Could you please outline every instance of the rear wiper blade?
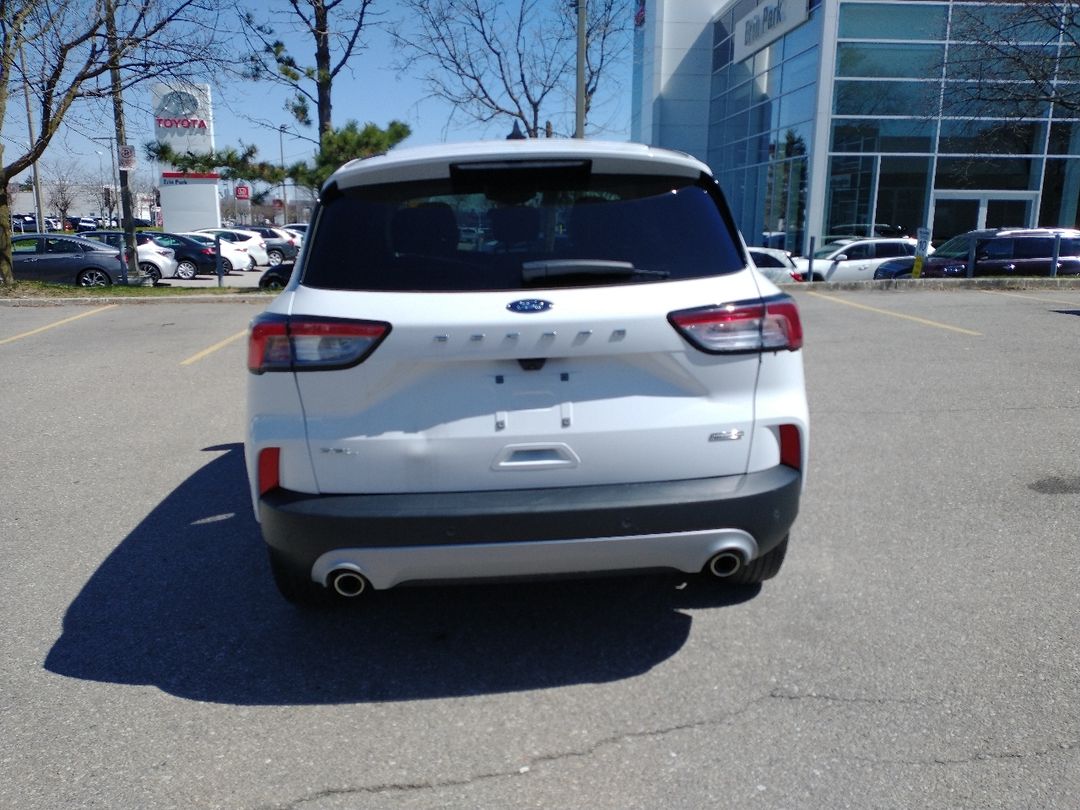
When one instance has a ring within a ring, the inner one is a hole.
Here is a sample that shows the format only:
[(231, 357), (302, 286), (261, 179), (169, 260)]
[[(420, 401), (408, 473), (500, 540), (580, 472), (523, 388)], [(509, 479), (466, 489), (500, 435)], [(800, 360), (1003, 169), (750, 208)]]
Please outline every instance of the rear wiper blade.
[(579, 276), (603, 276), (623, 278), (642, 277), (668, 278), (671, 274), (666, 271), (639, 269), (630, 262), (610, 260), (577, 259), (531, 261), (522, 263), (522, 277), (525, 282), (539, 281), (545, 279)]

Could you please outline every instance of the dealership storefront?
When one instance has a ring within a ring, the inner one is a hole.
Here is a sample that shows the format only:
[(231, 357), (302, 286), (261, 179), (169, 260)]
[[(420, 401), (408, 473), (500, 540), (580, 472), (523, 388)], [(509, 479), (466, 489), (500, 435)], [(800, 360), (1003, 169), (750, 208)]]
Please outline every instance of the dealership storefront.
[[(973, 102), (970, 91), (974, 43), (959, 37), (974, 14), (989, 26), (1016, 10), (1008, 4), (918, 0), (648, 0), (636, 44), (634, 139), (690, 151), (708, 162), (725, 189), (747, 241), (805, 252), (810, 241), (859, 230), (869, 236), (875, 223), (914, 233), (919, 226), (931, 227), (935, 243), (975, 227), (1076, 226), (1080, 184), (1080, 116), (1048, 101), (996, 104)], [(1031, 27), (1030, 48), (1041, 48), (1059, 58), (1066, 45), (1048, 37), (1046, 28)], [(1018, 81), (1000, 59), (992, 65), (994, 82)]]

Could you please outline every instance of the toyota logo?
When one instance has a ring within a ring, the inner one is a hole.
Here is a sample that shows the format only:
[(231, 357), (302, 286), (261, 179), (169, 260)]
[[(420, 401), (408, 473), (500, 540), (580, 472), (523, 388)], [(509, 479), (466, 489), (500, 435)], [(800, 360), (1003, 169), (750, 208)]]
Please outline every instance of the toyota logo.
[(155, 112), (158, 117), (184, 117), (192, 115), (199, 109), (199, 101), (193, 94), (183, 91), (171, 91), (162, 96)]

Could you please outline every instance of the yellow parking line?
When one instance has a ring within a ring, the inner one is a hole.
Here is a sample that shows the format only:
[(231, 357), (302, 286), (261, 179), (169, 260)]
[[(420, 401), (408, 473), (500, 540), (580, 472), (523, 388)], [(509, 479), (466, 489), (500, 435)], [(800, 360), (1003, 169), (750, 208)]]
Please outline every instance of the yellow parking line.
[(38, 334), (56, 327), (114, 308), (119, 305), (113, 304), (93, 309), (29, 331), (6, 338), (0, 340), (1, 345)]
[(1071, 306), (1080, 306), (1080, 300), (1067, 301), (1062, 299), (1055, 299), (1032, 295), (994, 290), (979, 290), (986, 294), (1006, 296), (1020, 298), (1024, 300), (1036, 301)]
[(930, 320), (856, 303), (820, 293), (808, 291), (807, 294), (826, 300), (869, 311), (911, 321), (933, 327), (972, 336), (982, 336), (982, 333)]
[(180, 365), (185, 366), (190, 365), (201, 360), (215, 352), (246, 336), (248, 331), (245, 330), (235, 334), (213, 345), (182, 361)]

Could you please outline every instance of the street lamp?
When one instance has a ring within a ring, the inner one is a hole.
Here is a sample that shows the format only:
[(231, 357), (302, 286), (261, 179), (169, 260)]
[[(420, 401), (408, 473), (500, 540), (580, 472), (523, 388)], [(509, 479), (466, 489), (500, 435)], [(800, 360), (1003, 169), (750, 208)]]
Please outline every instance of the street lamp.
[[(107, 144), (109, 148), (111, 175), (110, 173), (110, 198), (115, 204), (118, 200), (119, 196), (117, 193), (117, 179), (116, 156), (115, 140), (111, 138), (90, 137), (90, 140), (99, 143)], [(108, 212), (111, 219), (112, 208), (110, 207)], [(99, 156), (102, 153), (98, 152)]]
[[(104, 179), (104, 173), (102, 159), (104, 153), (100, 150), (94, 150), (98, 158), (99, 167), (98, 184), (103, 190), (105, 186)], [(105, 212), (100, 205), (99, 208), (99, 214), (104, 218)]]
[(284, 175), (285, 168), (283, 146), (283, 136), (286, 129), (286, 125), (279, 125), (279, 144), (281, 168), (283, 173), (282, 186), (282, 223), (283, 225), (289, 222), (288, 215), (287, 188), (287, 179)]

